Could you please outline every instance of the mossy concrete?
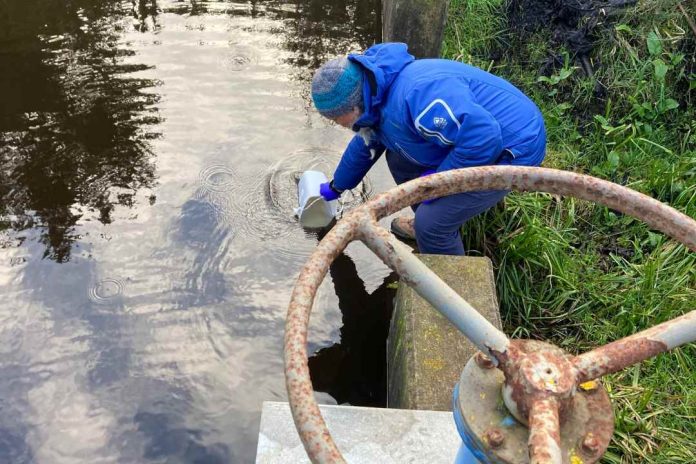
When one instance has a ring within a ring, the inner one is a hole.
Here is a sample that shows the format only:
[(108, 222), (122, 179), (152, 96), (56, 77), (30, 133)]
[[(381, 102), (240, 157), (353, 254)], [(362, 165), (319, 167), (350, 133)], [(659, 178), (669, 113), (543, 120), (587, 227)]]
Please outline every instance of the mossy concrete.
[[(468, 359), (476, 352), (476, 348), (443, 316), (405, 284), (399, 283), (389, 334), (387, 358), (388, 382), (387, 405), (391, 408), (449, 411), (452, 407), (452, 391)], [(416, 255), (437, 275), (497, 327), (501, 329), (501, 321), (499, 312), (492, 264), (488, 258), (447, 256), (439, 255)]]

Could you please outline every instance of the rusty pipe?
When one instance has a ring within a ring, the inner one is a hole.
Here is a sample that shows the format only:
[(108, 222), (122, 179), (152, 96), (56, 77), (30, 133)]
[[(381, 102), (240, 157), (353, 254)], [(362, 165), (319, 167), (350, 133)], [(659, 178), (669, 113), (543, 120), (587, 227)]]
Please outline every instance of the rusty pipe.
[(380, 219), (405, 207), (430, 199), (461, 192), (491, 190), (538, 191), (569, 196), (598, 203), (636, 218), (696, 251), (696, 221), (688, 216), (648, 196), (617, 184), (590, 176), (554, 169), (518, 166), (483, 166), (441, 172), (407, 182), (377, 196), (364, 205), (373, 211), (376, 218)]
[(551, 396), (546, 398), (539, 399), (534, 402), (531, 407), (529, 417), (529, 426), (530, 432), (528, 442), (530, 464), (562, 464), (562, 458), (560, 436), (559, 411), (559, 403), (556, 397)]
[(312, 462), (331, 464), (346, 463), (328, 431), (315, 399), (308, 366), (307, 333), (310, 312), (315, 295), (332, 262), (353, 239), (357, 224), (347, 216), (329, 232), (320, 243), (310, 259), (305, 263), (293, 290), (286, 320), (284, 354), (286, 387), (294, 422), (306, 451)]
[(577, 356), (571, 360), (578, 372), (578, 383), (585, 382), (620, 370), (624, 368), (655, 356), (660, 353), (665, 352), (676, 347), (696, 340), (696, 309), (682, 316), (655, 326), (651, 328)]

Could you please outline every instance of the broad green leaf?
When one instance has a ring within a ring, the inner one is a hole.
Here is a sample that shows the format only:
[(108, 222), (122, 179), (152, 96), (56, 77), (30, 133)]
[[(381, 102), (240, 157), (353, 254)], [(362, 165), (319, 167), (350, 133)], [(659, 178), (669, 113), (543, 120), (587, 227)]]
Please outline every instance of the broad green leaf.
[(678, 53), (673, 53), (675, 54), (670, 54), (671, 56), (671, 63), (674, 67), (678, 65), (684, 60), (685, 56), (684, 54)]
[(664, 103), (665, 110), (670, 110), (675, 109), (679, 107), (679, 103), (673, 99), (669, 98), (671, 99), (666, 99)]
[(658, 81), (664, 81), (666, 74), (668, 70), (668, 66), (660, 59), (657, 59), (653, 61), (653, 62), (655, 69), (655, 75)]
[(650, 55), (659, 55), (662, 51), (662, 47), (660, 39), (657, 34), (652, 30), (648, 35), (647, 40), (647, 44)]
[(564, 80), (570, 76), (574, 72), (575, 68), (565, 68), (564, 70), (563, 68), (559, 74), (560, 80)]

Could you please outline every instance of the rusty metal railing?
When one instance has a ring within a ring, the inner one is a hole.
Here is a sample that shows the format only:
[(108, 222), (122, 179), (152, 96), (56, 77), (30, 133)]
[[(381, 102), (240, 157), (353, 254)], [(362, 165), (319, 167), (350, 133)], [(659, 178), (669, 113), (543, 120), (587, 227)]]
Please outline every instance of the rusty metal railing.
[[(285, 373), (290, 405), (296, 427), (309, 457), (313, 463), (345, 463), (326, 426), (314, 397), (308, 369), (307, 344), (307, 327), (314, 297), (332, 261), (353, 239), (361, 240), (419, 294), (455, 324), (505, 375), (504, 399), (509, 410), (521, 421), (529, 424), (530, 463), (561, 463), (559, 422), (569, 408), (579, 384), (619, 370), (682, 344), (696, 340), (696, 311), (576, 357), (561, 353), (554, 346), (530, 348), (526, 340), (509, 340), (414, 256), (407, 247), (377, 225), (378, 220), (407, 206), (426, 200), (460, 192), (499, 189), (522, 191), (538, 191), (570, 196), (599, 203), (638, 219), (696, 251), (696, 221), (666, 205), (630, 189), (592, 177), (563, 171), (541, 168), (502, 166), (489, 166), (448, 171), (410, 181), (378, 196), (347, 214), (324, 238), (303, 268), (293, 291), (286, 322), (285, 345)], [(602, 454), (608, 444), (608, 439), (601, 443), (588, 443)]]

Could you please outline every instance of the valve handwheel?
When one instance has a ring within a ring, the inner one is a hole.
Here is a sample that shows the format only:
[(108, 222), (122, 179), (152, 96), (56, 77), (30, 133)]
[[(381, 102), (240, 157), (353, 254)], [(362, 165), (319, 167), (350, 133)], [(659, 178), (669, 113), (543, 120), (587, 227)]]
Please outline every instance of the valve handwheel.
[[(510, 412), (522, 422), (528, 424), (529, 461), (533, 463), (562, 463), (570, 460), (563, 437), (564, 423), (583, 415), (585, 427), (597, 427), (598, 434), (586, 434), (578, 445), (584, 462), (596, 462), (605, 451), (612, 433), (613, 418), (606, 394), (601, 387), (591, 386), (598, 392), (586, 401), (576, 391), (588, 382), (696, 339), (696, 311), (578, 356), (572, 356), (549, 344), (524, 340), (510, 340), (444, 283), (405, 246), (377, 224), (378, 220), (410, 205), (430, 199), (461, 192), (498, 189), (521, 191), (537, 191), (570, 196), (598, 203), (636, 218), (696, 251), (696, 221), (670, 207), (636, 191), (597, 178), (554, 169), (508, 166), (488, 166), (447, 171), (410, 181), (381, 194), (345, 215), (322, 240), (302, 270), (293, 291), (286, 322), (285, 343), (285, 378), (294, 422), (310, 460), (315, 463), (345, 463), (327, 428), (314, 398), (307, 360), (307, 328), (314, 297), (333, 260), (353, 239), (361, 240), (409, 285), (460, 329), (499, 370), (491, 369), (488, 378), (493, 386), (503, 384), (503, 397)], [(474, 436), (499, 437), (493, 430), (471, 430)], [(595, 419), (585, 417), (589, 410), (600, 412)], [(476, 364), (472, 359), (465, 368), (471, 370)]]

